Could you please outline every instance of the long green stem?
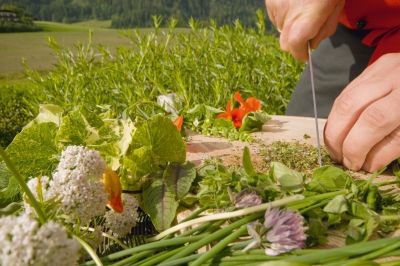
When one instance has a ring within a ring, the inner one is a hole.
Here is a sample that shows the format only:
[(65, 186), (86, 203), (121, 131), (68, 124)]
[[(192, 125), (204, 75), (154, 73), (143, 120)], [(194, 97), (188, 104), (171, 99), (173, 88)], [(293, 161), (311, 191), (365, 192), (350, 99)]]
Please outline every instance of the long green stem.
[(168, 251), (167, 251), (161, 254), (157, 254), (157, 255), (150, 258), (148, 260), (139, 262), (138, 265), (143, 266), (148, 266), (157, 265), (158, 263), (163, 261), (174, 255), (179, 252), (186, 247), (184, 246), (181, 247)]
[(219, 213), (207, 216), (202, 217), (185, 222), (181, 223), (162, 232), (156, 236), (148, 240), (151, 241), (155, 241), (159, 240), (168, 235), (176, 232), (190, 226), (211, 221), (220, 220), (225, 220), (246, 215), (264, 211), (269, 208), (274, 207), (278, 207), (286, 205), (290, 203), (297, 202), (304, 199), (304, 196), (300, 195), (294, 195), (289, 197), (288, 197), (271, 202), (252, 207), (241, 209), (236, 211), (223, 213)]
[(396, 238), (391, 238), (375, 240), (367, 242), (359, 243), (350, 245), (343, 247), (326, 250), (322, 250), (314, 253), (298, 256), (288, 256), (284, 261), (294, 262), (314, 264), (318, 264), (333, 260), (334, 258), (337, 262), (341, 258), (345, 258), (359, 256), (372, 252), (385, 247), (392, 244), (400, 241), (400, 237), (394, 237)]
[(196, 259), (202, 255), (200, 254), (195, 254), (188, 256), (181, 258), (180, 258), (166, 262), (160, 265), (167, 266), (173, 266), (184, 265), (188, 265), (188, 263)]
[(112, 266), (123, 266), (131, 264), (136, 262), (144, 257), (147, 257), (154, 253), (152, 250), (147, 250), (149, 251), (144, 251), (133, 255), (127, 258), (121, 260), (111, 265)]
[(82, 246), (91, 257), (97, 266), (103, 266), (103, 264), (100, 259), (97, 255), (95, 251), (91, 246), (82, 239), (79, 237), (75, 235), (72, 236), (82, 245)]
[(21, 174), (19, 173), (9, 157), (6, 153), (4, 149), (0, 146), (0, 154), (4, 161), (6, 165), (13, 175), (19, 184), (22, 190), (26, 195), (27, 196), (39, 219), (42, 224), (44, 224), (47, 220), (45, 215), (40, 205), (30, 190)]
[[(117, 243), (119, 245), (124, 249), (127, 249), (130, 248), (121, 241), (117, 238), (107, 233), (103, 232), (102, 231), (102, 236), (110, 239)], [(82, 230), (86, 230), (91, 232), (95, 232), (95, 228), (89, 227), (81, 227)]]
[(213, 247), (207, 252), (202, 254), (202, 256), (201, 256), (192, 263), (191, 266), (200, 266), (204, 263), (211, 259), (224, 249), (227, 245), (235, 240), (247, 232), (247, 228), (245, 224), (243, 226), (226, 237)]
[[(168, 261), (179, 258), (184, 257), (191, 254), (195, 251), (204, 246), (214, 241), (220, 240), (220, 239), (224, 237), (230, 233), (235, 229), (241, 226), (257, 219), (261, 217), (263, 213), (258, 213), (251, 215), (243, 218), (215, 232), (210, 235), (188, 245), (185, 249), (171, 257), (171, 258), (166, 261)], [(163, 265), (163, 263), (159, 265)]]
[(128, 249), (111, 254), (103, 257), (104, 260), (114, 260), (118, 259), (122, 257), (128, 256), (141, 251), (150, 250), (172, 246), (182, 245), (186, 243), (195, 242), (200, 240), (204, 238), (210, 234), (205, 233), (197, 236), (181, 237), (179, 237), (171, 239), (163, 240), (156, 242), (149, 243), (138, 246)]

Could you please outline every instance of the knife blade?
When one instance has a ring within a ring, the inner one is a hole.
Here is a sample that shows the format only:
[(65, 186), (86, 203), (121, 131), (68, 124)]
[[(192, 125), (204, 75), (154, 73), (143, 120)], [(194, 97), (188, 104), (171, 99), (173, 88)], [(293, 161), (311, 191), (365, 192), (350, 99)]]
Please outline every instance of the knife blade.
[(310, 73), (311, 86), (313, 103), (314, 115), (315, 122), (316, 136), (317, 142), (318, 156), (318, 160), (319, 166), (322, 166), (321, 144), (320, 142), (319, 131), (318, 118), (317, 107), (315, 90), (313, 66), (311, 54), (311, 48), (310, 41), (308, 41), (308, 61), (309, 65)]

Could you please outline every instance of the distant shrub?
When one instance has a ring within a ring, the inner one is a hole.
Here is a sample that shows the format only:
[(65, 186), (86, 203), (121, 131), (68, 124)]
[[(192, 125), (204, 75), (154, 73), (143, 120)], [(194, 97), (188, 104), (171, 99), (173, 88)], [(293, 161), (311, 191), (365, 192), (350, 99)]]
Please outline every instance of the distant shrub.
[(1, 88), (0, 93), (0, 145), (3, 147), (7, 147), (10, 142), (12, 141), (16, 134), (20, 132), (23, 127), (34, 117), (35, 108), (31, 107), (34, 105), (30, 98), (32, 98), (29, 93), (21, 90), (16, 89), (11, 86), (7, 86), (6, 88)]
[(40, 28), (34, 24), (33, 19), (31, 15), (26, 13), (22, 8), (11, 5), (2, 5), (0, 8), (0, 32), (25, 32), (40, 31)]

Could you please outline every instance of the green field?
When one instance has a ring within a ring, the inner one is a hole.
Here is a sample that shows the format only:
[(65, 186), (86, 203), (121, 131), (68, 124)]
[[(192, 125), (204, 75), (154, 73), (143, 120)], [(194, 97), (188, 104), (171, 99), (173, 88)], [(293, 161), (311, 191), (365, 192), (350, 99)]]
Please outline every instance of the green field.
[(129, 45), (129, 40), (123, 37), (118, 30), (106, 28), (110, 25), (110, 21), (90, 21), (85, 23), (65, 24), (50, 22), (36, 22), (45, 30), (41, 32), (15, 33), (6, 33), (0, 34), (0, 75), (4, 81), (4, 76), (8, 76), (8, 79), (15, 79), (17, 73), (22, 73), (24, 68), (21, 60), (25, 60), (28, 66), (35, 70), (49, 70), (57, 60), (48, 44), (48, 37), (53, 36), (61, 46), (68, 47), (72, 47), (77, 43), (81, 42), (86, 43), (89, 36), (89, 30), (93, 30), (93, 45), (103, 44), (111, 49), (121, 46)]

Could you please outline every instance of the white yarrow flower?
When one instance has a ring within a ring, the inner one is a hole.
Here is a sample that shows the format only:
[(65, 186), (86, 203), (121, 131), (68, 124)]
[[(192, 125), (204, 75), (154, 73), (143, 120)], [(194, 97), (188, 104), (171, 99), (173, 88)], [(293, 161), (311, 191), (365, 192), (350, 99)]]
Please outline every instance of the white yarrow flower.
[(24, 266), (29, 265), (41, 266), (54, 265), (64, 266), (77, 265), (79, 257), (79, 244), (76, 240), (68, 238), (67, 234), (64, 230), (61, 225), (51, 221), (45, 224), (40, 227), (39, 223), (28, 215), (25, 214), (21, 216), (9, 216), (0, 218), (0, 241), (1, 245), (0, 252), (0, 265)]
[(71, 171), (76, 170), (87, 178), (92, 178), (96, 179), (100, 178), (105, 171), (106, 167), (106, 163), (105, 162), (98, 151), (87, 149), (82, 146), (69, 146), (62, 152), (59, 164), (56, 171), (58, 172), (67, 171)]
[[(30, 179), (27, 183), (27, 185), (30, 190), (36, 199), (38, 199), (38, 190), (40, 190), (41, 195), (42, 193), (43, 200), (47, 200), (49, 198), (48, 193), (48, 189), (50, 178), (46, 176), (39, 176), (41, 177), (37, 177)], [(28, 200), (26, 196), (22, 199), (24, 199), (24, 204), (25, 212), (29, 214), (34, 214), (36, 213), (33, 207), (26, 201)], [(42, 185), (38, 186), (38, 182), (39, 178), (41, 184)]]
[(122, 201), (123, 201), (124, 209), (122, 213), (117, 213), (112, 210), (108, 210), (105, 215), (106, 222), (105, 227), (108, 228), (111, 233), (117, 237), (123, 237), (130, 233), (132, 229), (136, 224), (138, 216), (137, 208), (138, 210), (138, 204), (136, 200), (133, 196), (124, 195)]
[(87, 149), (80, 146), (68, 146), (62, 153), (61, 159), (50, 183), (48, 197), (50, 198), (54, 197), (60, 200), (60, 208), (61, 212), (66, 214), (73, 220), (79, 219), (82, 224), (88, 223), (93, 217), (102, 216), (105, 212), (108, 199), (108, 195), (104, 187), (102, 180), (102, 176), (105, 170), (106, 166), (105, 162), (97, 151)]

